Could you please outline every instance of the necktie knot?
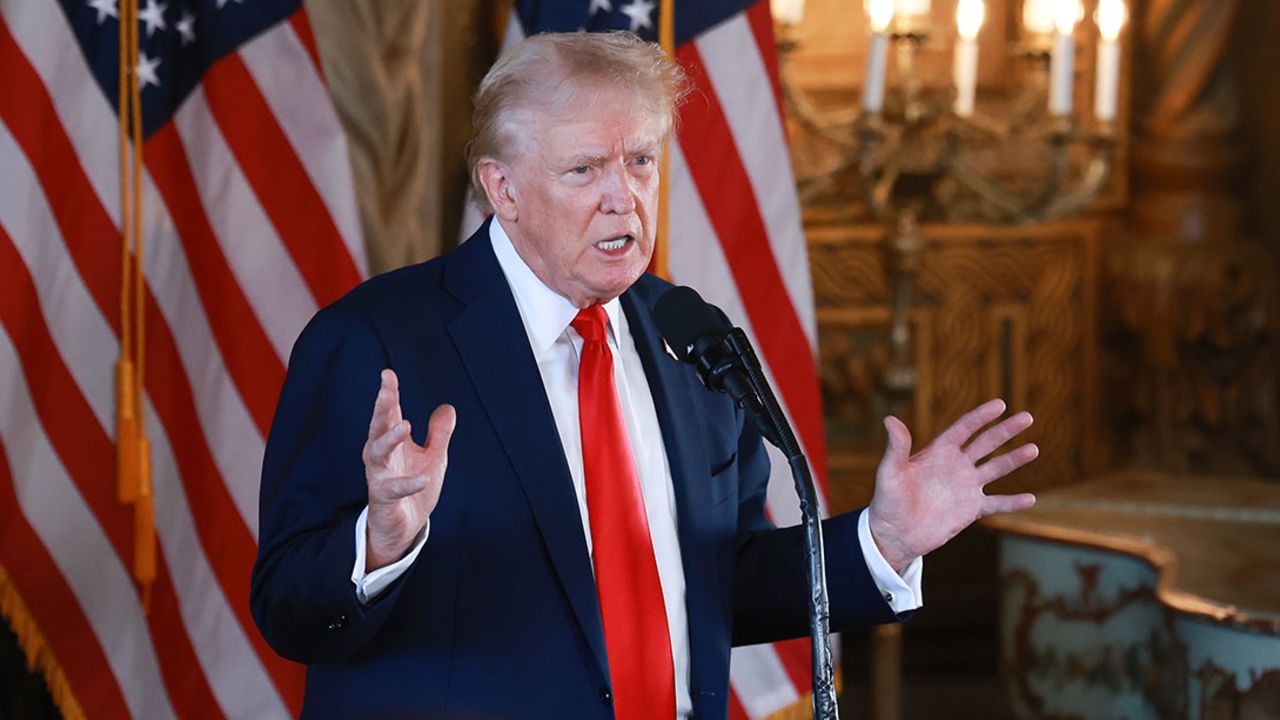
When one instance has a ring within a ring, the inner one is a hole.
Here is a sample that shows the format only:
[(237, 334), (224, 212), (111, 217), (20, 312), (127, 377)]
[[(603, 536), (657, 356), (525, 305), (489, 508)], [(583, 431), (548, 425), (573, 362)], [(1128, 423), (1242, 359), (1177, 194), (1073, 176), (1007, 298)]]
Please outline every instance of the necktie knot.
[(597, 304), (581, 309), (570, 324), (586, 342), (605, 342), (608, 318), (603, 306)]

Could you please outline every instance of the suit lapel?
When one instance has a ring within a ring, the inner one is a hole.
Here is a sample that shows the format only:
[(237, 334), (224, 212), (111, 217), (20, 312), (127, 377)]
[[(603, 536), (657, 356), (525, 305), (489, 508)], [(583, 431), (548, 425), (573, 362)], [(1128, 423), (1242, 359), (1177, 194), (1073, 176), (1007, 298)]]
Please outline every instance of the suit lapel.
[(448, 330), (526, 496), (556, 572), (603, 677), (607, 677), (607, 661), (597, 596), (576, 495), (544, 387), (512, 293), (491, 248), (486, 225), (454, 253), (445, 272), (445, 285), (467, 305), (448, 325)]
[(714, 650), (728, 645), (722, 627), (719, 573), (715, 550), (717, 543), (711, 535), (713, 503), (707, 452), (702, 440), (705, 421), (701, 403), (691, 400), (707, 390), (700, 385), (688, 367), (668, 355), (652, 317), (647, 289), (634, 287), (622, 296), (623, 307), (645, 370), (657, 413), (673, 481), (677, 504), (677, 524), (686, 582), (686, 601), (690, 639), (692, 687), (696, 709), (699, 690), (721, 688), (727, 679), (728, 669)]

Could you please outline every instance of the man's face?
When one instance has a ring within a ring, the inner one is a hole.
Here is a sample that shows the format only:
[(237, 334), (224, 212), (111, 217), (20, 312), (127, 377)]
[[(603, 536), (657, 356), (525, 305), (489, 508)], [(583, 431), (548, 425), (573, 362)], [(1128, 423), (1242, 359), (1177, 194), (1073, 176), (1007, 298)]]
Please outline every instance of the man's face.
[(509, 209), (496, 208), (519, 254), (547, 286), (580, 307), (608, 301), (624, 292), (644, 272), (654, 249), (659, 178), (658, 163), (662, 141), (662, 123), (632, 95), (614, 89), (582, 94), (569, 110), (526, 112), (517, 125), (520, 136), (512, 161), (507, 164), (512, 201)]

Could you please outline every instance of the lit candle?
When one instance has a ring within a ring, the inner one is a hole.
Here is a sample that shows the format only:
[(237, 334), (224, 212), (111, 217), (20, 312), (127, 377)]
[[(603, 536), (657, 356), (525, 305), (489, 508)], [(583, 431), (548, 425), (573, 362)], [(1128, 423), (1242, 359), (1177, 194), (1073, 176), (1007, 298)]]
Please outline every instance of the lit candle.
[(770, 5), (773, 18), (778, 21), (786, 25), (795, 25), (800, 23), (804, 12), (805, 0), (771, 0)]
[(1028, 34), (1037, 35), (1049, 35), (1054, 31), (1053, 8), (1053, 0), (1024, 0), (1022, 19), (1024, 29)]
[(1099, 0), (1095, 18), (1100, 36), (1097, 52), (1094, 114), (1098, 121), (1109, 122), (1115, 119), (1117, 110), (1120, 52), (1118, 37), (1126, 19), (1126, 10), (1123, 0)]
[(958, 36), (955, 48), (953, 73), (956, 95), (953, 108), (956, 115), (963, 117), (972, 116), (974, 109), (978, 54), (976, 38), (984, 19), (985, 11), (983, 0), (958, 0), (956, 16)]
[(897, 0), (894, 2), (895, 8), (895, 13), (899, 18), (918, 17), (926, 17), (930, 15), (931, 11), (931, 0)]
[(1074, 26), (1084, 12), (1078, 0), (1055, 0), (1053, 11), (1055, 31), (1051, 60), (1049, 110), (1053, 116), (1066, 116), (1071, 114), (1072, 108), (1073, 76), (1074, 70), (1074, 43), (1073, 36)]
[(866, 7), (870, 28), (872, 32), (870, 43), (863, 91), (862, 104), (864, 112), (873, 114), (881, 112), (883, 106), (887, 65), (887, 38), (886, 31), (893, 18), (895, 10), (894, 0), (867, 0)]

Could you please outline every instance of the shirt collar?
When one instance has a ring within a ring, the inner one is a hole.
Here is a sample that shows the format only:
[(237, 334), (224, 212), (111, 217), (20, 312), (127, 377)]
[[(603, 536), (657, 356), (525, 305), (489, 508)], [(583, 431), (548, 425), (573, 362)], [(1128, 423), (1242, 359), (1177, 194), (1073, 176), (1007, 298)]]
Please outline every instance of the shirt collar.
[[(578, 313), (578, 308), (565, 297), (554, 291), (542, 282), (519, 254), (498, 218), (494, 217), (490, 224), (489, 237), (499, 264), (511, 288), (536, 360), (540, 361), (562, 335)], [(614, 298), (603, 305), (609, 320), (609, 327), (617, 346), (619, 329), (624, 328), (619, 299)]]

